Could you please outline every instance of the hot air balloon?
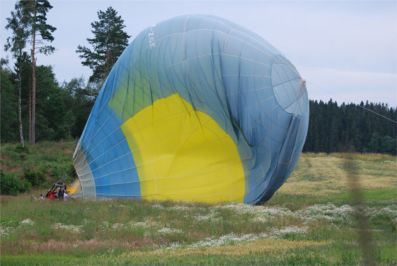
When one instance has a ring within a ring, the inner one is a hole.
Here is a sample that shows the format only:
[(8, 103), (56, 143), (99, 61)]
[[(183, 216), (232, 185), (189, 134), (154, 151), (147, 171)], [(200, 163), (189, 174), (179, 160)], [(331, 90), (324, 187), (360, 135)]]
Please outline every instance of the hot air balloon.
[(309, 108), (305, 83), (293, 65), (278, 51), (259, 36), (239, 26), (218, 17), (196, 15), (175, 17), (142, 31), (125, 50), (111, 70), (99, 93), (74, 154), (74, 165), (80, 181), (82, 196), (88, 198), (124, 198), (214, 203), (225, 202), (242, 202), (252, 204), (268, 200), (285, 181), (293, 170), (301, 153), (307, 133)]

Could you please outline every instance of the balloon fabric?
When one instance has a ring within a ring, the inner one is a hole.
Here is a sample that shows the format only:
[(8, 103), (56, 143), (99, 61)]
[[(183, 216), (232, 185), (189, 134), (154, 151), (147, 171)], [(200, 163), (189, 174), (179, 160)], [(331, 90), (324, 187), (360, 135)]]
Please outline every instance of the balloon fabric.
[(150, 200), (164, 200), (213, 203), (226, 202), (242, 202), (252, 204), (268, 200), (286, 180), (293, 170), (302, 151), (308, 128), (309, 105), (305, 83), (293, 65), (279, 52), (259, 36), (237, 25), (218, 17), (194, 15), (177, 17), (160, 23), (141, 32), (121, 55), (103, 84), (74, 153), (74, 165), (79, 178), (83, 197), (92, 198), (132, 198)]

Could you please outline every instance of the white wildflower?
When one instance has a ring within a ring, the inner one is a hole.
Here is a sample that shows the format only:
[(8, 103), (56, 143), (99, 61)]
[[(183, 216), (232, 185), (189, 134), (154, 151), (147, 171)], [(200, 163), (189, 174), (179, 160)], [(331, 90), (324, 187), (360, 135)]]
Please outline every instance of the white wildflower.
[(182, 230), (173, 228), (164, 227), (160, 229), (159, 228), (158, 232), (164, 234), (182, 233)]
[(26, 225), (34, 225), (34, 222), (29, 218), (23, 220), (22, 219), (21, 224)]
[(173, 242), (167, 247), (166, 248), (166, 249), (170, 249), (174, 250), (172, 249), (177, 249), (183, 247), (183, 245), (181, 243), (177, 242)]
[(167, 209), (181, 211), (186, 211), (191, 209), (190, 207), (181, 205), (176, 205), (171, 207), (170, 207)]
[(215, 210), (211, 209), (211, 210), (208, 214), (204, 215), (199, 215), (201, 214), (194, 216), (195, 220), (200, 221), (206, 221), (210, 220), (213, 221), (220, 220), (220, 217), (216, 217), (218, 213)]
[(372, 218), (378, 216), (385, 216), (393, 220), (396, 219), (397, 219), (397, 211), (395, 208), (394, 210), (392, 206), (389, 206), (382, 208), (378, 210), (374, 210), (370, 211), (368, 215)]
[(188, 246), (189, 247), (195, 248), (200, 247), (213, 247), (226, 245), (232, 243), (246, 241), (251, 241), (256, 240), (261, 238), (265, 238), (268, 236), (266, 233), (254, 234), (249, 234), (239, 235), (232, 233), (230, 234), (224, 235), (216, 239), (207, 238), (207, 239), (196, 242)]
[(261, 216), (257, 216), (253, 218), (253, 221), (256, 222), (265, 223), (269, 221), (269, 219), (270, 218)]
[(124, 228), (124, 224), (120, 223), (114, 223), (111, 227), (112, 229), (117, 230)]
[(352, 207), (348, 205), (343, 205), (339, 207), (329, 203), (330, 204), (317, 204), (295, 212), (296, 216), (306, 220), (323, 219), (331, 221), (348, 221), (354, 211)]
[(68, 231), (72, 233), (80, 233), (81, 231), (82, 226), (70, 225), (66, 225), (61, 223), (57, 223), (52, 226), (55, 229), (60, 229)]
[(271, 235), (278, 237), (283, 236), (287, 234), (302, 234), (307, 232), (308, 228), (306, 227), (290, 226), (288, 226), (281, 229), (276, 229), (272, 230)]
[(244, 215), (248, 214), (253, 216), (253, 220), (259, 222), (265, 222), (272, 218), (278, 217), (295, 216), (293, 212), (286, 208), (280, 207), (272, 207), (258, 206), (254, 206), (243, 204), (228, 204), (226, 205), (217, 206), (214, 208), (221, 209), (227, 209), (232, 210), (239, 214)]
[(129, 225), (133, 227), (142, 227), (147, 228), (145, 227), (150, 227), (149, 223), (145, 222), (129, 222)]
[(138, 222), (131, 221), (127, 224), (131, 227), (137, 227), (148, 228), (155, 227), (159, 224), (158, 223), (152, 220), (149, 219), (144, 221)]
[(7, 236), (12, 232), (13, 228), (11, 227), (6, 227), (0, 226), (0, 237)]

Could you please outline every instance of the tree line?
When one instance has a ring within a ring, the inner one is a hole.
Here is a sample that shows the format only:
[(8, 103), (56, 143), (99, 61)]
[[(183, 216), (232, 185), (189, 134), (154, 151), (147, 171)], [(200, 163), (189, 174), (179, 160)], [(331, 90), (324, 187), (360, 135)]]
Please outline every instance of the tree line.
[[(81, 77), (59, 84), (51, 67), (37, 64), (37, 54), (46, 55), (57, 50), (49, 44), (55, 39), (52, 34), (57, 28), (48, 24), (46, 17), (52, 7), (48, 0), (22, 0), (17, 2), (6, 24), (10, 34), (4, 49), (10, 52), (15, 62), (12, 66), (5, 59), (1, 59), (0, 77), (1, 83), (1, 142), (19, 142), (24, 146), (24, 138), (33, 144), (38, 140), (77, 139), (81, 134), (100, 87), (117, 59), (128, 44), (129, 35), (124, 31), (124, 21), (111, 6), (104, 11), (98, 11), (98, 20), (91, 23), (93, 37), (87, 39), (89, 47), (79, 45), (76, 50), (82, 60), (83, 65), (90, 67), (92, 74), (86, 83)], [(310, 101), (310, 123), (304, 151), (311, 152), (341, 152), (346, 151), (373, 152), (397, 154), (396, 127), (397, 110), (382, 103), (338, 104), (331, 100), (327, 102), (319, 101)]]
[(397, 155), (397, 122), (397, 108), (389, 107), (385, 104), (379, 103), (362, 102), (358, 104), (351, 103), (338, 105), (335, 101), (330, 100), (327, 102), (310, 100), (310, 120), (307, 138), (303, 150), (309, 152), (327, 152), (325, 153), (350, 151), (363, 152), (386, 153)]

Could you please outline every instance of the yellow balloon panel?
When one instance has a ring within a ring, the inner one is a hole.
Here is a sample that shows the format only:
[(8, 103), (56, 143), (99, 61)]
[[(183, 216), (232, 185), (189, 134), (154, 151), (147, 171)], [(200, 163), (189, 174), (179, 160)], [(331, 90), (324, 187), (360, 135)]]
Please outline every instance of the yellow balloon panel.
[(133, 155), (139, 177), (142, 198), (152, 200), (170, 200), (214, 203), (219, 202), (243, 202), (245, 193), (245, 178), (243, 166), (236, 145), (229, 135), (219, 126), (215, 120), (205, 113), (194, 110), (192, 106), (177, 94), (172, 95), (156, 101), (127, 120), (121, 127)]

